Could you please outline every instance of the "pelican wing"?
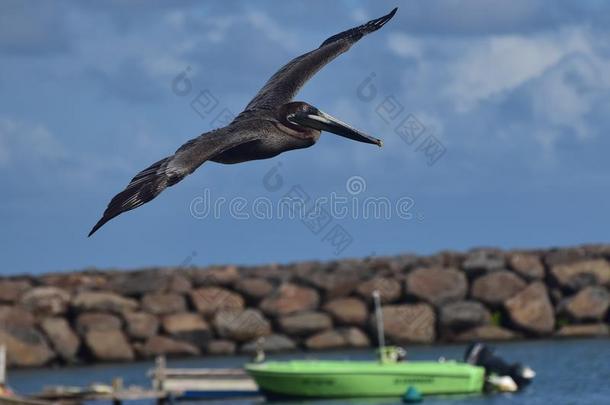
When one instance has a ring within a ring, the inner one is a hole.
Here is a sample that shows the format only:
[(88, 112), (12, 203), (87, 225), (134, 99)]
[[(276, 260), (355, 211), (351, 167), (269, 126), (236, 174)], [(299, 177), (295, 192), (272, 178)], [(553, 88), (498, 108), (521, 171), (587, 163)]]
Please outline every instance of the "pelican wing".
[(319, 48), (295, 58), (274, 74), (246, 107), (245, 110), (260, 109), (270, 109), (291, 101), (296, 94), (305, 83), (309, 79), (323, 67), (341, 54), (349, 50), (352, 45), (366, 35), (379, 29), (393, 17), (397, 10), (395, 7), (389, 14), (356, 27), (332, 36), (323, 42)]
[(227, 150), (242, 144), (260, 139), (262, 135), (261, 131), (256, 131), (228, 126), (202, 135), (189, 141), (179, 148), (174, 155), (165, 158), (155, 163), (135, 176), (123, 191), (118, 194), (111, 200), (102, 217), (92, 229), (89, 236), (93, 234), (106, 223), (122, 213), (136, 208), (152, 200), (168, 187), (175, 185), (185, 177), (193, 172), (206, 161)]

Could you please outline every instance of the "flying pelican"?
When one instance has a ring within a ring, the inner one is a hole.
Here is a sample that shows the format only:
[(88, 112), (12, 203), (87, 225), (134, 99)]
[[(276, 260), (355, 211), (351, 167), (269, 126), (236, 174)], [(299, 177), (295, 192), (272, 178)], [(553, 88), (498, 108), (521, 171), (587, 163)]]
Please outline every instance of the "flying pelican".
[(135, 176), (125, 189), (112, 199), (102, 217), (90, 232), (89, 237), (106, 223), (122, 213), (136, 208), (154, 199), (165, 189), (176, 184), (207, 161), (230, 164), (273, 157), (285, 151), (310, 147), (318, 141), (323, 130), (357, 141), (382, 146), (382, 141), (364, 133), (304, 102), (291, 101), (307, 80), (339, 55), (343, 53), (364, 36), (379, 29), (393, 17), (398, 8), (394, 8), (389, 14), (328, 38), (319, 47), (292, 60), (273, 75), (239, 115), (228, 125), (203, 134), (185, 143), (174, 154), (155, 163)]

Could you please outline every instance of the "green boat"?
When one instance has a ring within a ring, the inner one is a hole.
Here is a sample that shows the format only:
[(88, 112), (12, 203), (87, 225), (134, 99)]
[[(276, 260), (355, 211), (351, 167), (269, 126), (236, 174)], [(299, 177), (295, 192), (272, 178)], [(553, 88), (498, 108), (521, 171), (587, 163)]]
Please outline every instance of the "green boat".
[(332, 361), (322, 360), (264, 361), (264, 353), (260, 352), (257, 363), (246, 364), (245, 369), (256, 382), (262, 392), (272, 396), (311, 397), (320, 398), (377, 397), (402, 397), (410, 387), (420, 394), (461, 394), (482, 392), (485, 380), (485, 368), (469, 364), (452, 361), (402, 361), (407, 353), (398, 347), (386, 347), (384, 333), (379, 292), (375, 291), (373, 295), (375, 304), (379, 347), (377, 361)]
[(403, 396), (409, 386), (413, 387), (423, 394), (439, 394), (480, 393), (483, 388), (485, 372), (484, 368), (454, 361), (442, 362), (410, 361), (406, 362), (354, 361), (323, 361), (297, 360), (295, 361), (273, 361), (256, 364), (246, 364), (245, 369), (254, 379), (262, 391), (268, 394), (282, 396), (327, 398), (352, 397), (398, 397)]

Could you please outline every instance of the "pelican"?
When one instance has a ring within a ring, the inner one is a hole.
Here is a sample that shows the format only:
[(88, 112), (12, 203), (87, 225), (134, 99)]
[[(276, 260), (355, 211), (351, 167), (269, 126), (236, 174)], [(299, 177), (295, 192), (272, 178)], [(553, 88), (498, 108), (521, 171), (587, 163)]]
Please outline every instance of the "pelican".
[(132, 210), (152, 200), (168, 187), (175, 185), (207, 161), (228, 164), (270, 158), (286, 151), (310, 147), (318, 141), (323, 130), (356, 141), (382, 146), (382, 141), (358, 130), (305, 102), (292, 100), (303, 85), (324, 66), (346, 51), (362, 37), (383, 27), (396, 14), (396, 7), (389, 14), (330, 37), (316, 49), (293, 59), (273, 75), (239, 115), (228, 125), (203, 134), (185, 143), (173, 155), (160, 160), (136, 175), (122, 192), (116, 195), (108, 205), (102, 217), (91, 230), (89, 237), (110, 220), (127, 211)]

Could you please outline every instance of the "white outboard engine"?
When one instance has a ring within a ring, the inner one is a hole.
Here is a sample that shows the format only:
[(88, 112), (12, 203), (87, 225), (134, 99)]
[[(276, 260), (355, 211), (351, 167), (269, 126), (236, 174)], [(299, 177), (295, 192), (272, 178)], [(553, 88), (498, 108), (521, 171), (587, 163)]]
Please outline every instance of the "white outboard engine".
[(520, 363), (509, 363), (495, 354), (493, 349), (480, 342), (476, 342), (469, 345), (465, 353), (464, 361), (470, 364), (477, 365), (485, 368), (486, 372), (486, 381), (489, 389), (504, 391), (516, 391), (521, 389), (528, 385), (535, 377), (535, 373), (531, 368)]

